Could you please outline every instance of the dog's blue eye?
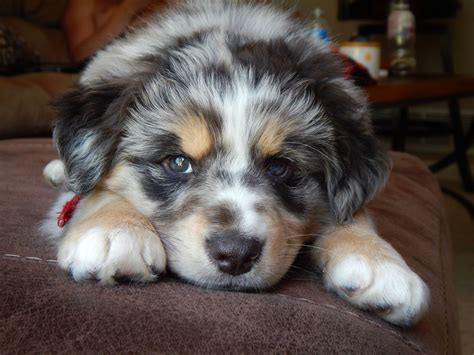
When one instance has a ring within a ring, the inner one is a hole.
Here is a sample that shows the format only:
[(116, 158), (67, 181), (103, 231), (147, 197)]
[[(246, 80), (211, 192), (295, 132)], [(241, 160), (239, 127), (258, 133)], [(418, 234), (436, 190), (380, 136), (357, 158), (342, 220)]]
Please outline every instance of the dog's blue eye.
[(266, 170), (266, 174), (271, 177), (281, 179), (286, 177), (289, 175), (290, 171), (289, 165), (287, 161), (283, 159), (272, 159), (267, 165)]
[(168, 158), (167, 163), (168, 168), (174, 173), (181, 174), (189, 174), (193, 172), (193, 170), (192, 165), (190, 161), (186, 156), (182, 155), (175, 155)]

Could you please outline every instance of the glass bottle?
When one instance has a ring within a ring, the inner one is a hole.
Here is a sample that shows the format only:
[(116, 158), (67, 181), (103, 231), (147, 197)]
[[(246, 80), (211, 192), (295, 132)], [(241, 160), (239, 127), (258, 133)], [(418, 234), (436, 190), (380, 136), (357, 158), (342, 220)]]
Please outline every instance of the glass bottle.
[(388, 19), (387, 33), (388, 37), (388, 42), (390, 61), (390, 73), (395, 76), (405, 76), (413, 73), (416, 66), (415, 51), (415, 18), (407, 1), (403, 0), (394, 0), (391, 4), (391, 10)]

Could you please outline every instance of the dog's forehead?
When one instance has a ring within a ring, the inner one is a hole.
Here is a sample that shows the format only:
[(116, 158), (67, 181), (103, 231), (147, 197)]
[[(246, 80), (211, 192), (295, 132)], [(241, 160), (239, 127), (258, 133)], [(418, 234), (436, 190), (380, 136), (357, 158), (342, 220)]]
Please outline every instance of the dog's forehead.
[[(161, 103), (149, 99), (148, 104), (139, 106), (133, 112), (132, 123), (128, 125), (129, 140), (142, 140), (141, 144), (129, 143), (129, 150), (136, 151), (140, 150), (143, 156), (163, 149), (162, 141), (167, 141), (166, 148), (174, 149), (176, 153), (182, 153), (198, 161), (214, 152), (227, 155), (231, 167), (237, 170), (245, 168), (254, 156), (267, 157), (278, 155), (287, 139), (293, 136), (314, 136), (317, 130), (319, 135), (325, 130), (316, 128), (323, 120), (321, 107), (296, 92), (283, 94), (277, 82), (262, 80), (258, 87), (251, 83), (251, 79), (241, 74), (226, 84), (225, 90), (219, 90), (214, 82), (197, 81), (194, 88), (191, 82), (184, 93), (180, 92), (174, 94), (175, 101), (165, 107)], [(159, 100), (159, 94), (154, 100)], [(181, 100), (175, 98), (179, 96)]]
[[(286, 118), (283, 113), (273, 109), (272, 102), (264, 98), (259, 98), (255, 93), (250, 90), (241, 90), (228, 94), (224, 99), (221, 108), (222, 126), (220, 139), (223, 146), (231, 157), (232, 162), (231, 167), (236, 170), (244, 169), (252, 158), (252, 155), (257, 155), (261, 157), (269, 157), (277, 154), (281, 151), (285, 138), (297, 127), (297, 121)], [(286, 124), (283, 123), (287, 120)]]

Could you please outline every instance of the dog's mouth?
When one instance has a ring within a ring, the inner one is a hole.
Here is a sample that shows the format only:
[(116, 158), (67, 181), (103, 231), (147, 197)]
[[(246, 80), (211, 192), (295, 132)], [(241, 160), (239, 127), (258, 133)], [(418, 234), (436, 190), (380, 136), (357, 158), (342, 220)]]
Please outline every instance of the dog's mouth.
[(201, 267), (196, 267), (192, 269), (187, 268), (185, 263), (177, 261), (168, 263), (168, 270), (170, 274), (184, 281), (204, 288), (225, 290), (230, 291), (244, 291), (257, 292), (261, 291), (269, 286), (267, 280), (263, 277), (261, 260), (250, 261), (237, 261), (225, 259), (219, 260), (211, 260), (208, 257), (201, 265)]

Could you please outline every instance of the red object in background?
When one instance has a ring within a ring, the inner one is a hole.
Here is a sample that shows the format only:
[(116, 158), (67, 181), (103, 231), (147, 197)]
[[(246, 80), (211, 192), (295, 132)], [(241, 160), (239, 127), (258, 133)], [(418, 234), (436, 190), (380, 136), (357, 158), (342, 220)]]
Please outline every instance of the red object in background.
[(333, 54), (338, 57), (342, 61), (343, 65), (343, 72), (345, 79), (353, 81), (356, 85), (361, 86), (373, 85), (376, 84), (376, 80), (372, 78), (367, 68), (346, 55), (340, 53), (338, 47), (333, 47), (332, 50)]
[(71, 199), (64, 204), (61, 211), (58, 216), (57, 221), (57, 225), (61, 228), (63, 228), (66, 223), (70, 220), (76, 207), (80, 200), (80, 195), (74, 195)]

